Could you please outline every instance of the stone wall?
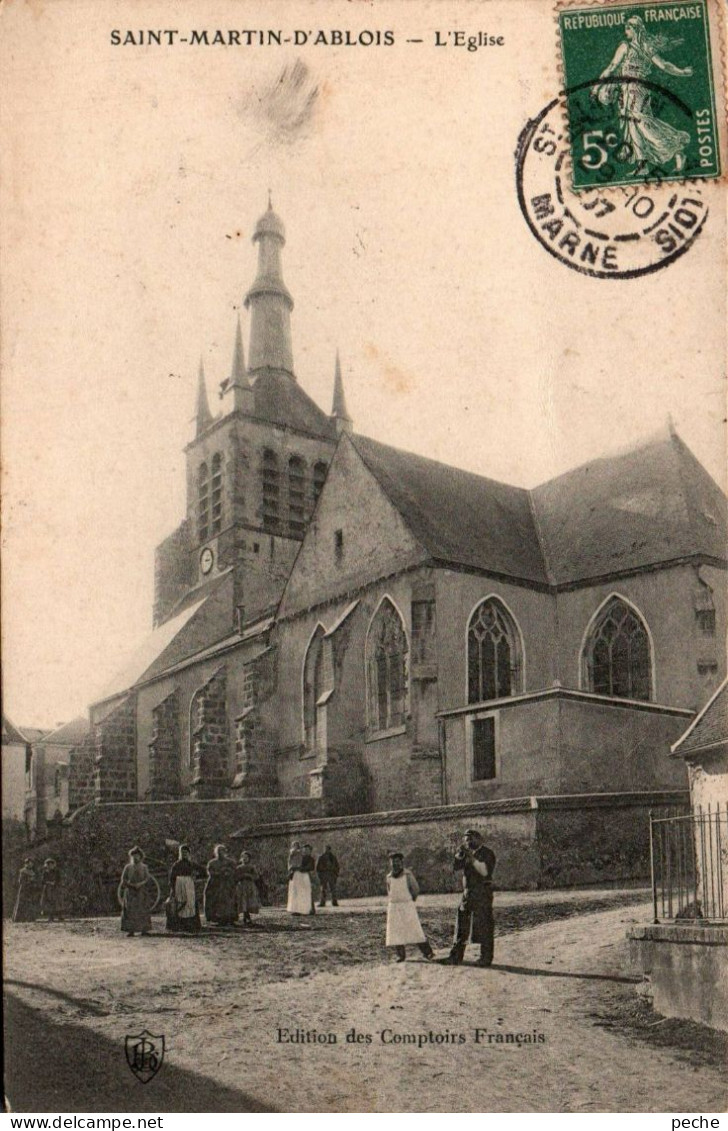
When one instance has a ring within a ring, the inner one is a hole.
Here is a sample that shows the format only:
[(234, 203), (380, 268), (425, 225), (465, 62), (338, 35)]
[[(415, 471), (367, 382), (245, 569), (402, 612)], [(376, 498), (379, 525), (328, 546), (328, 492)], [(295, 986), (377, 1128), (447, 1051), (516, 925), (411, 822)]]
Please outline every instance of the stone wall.
[(136, 744), (136, 701), (134, 695), (128, 695), (95, 726), (95, 796), (97, 801), (131, 801), (137, 798)]
[(153, 736), (149, 746), (149, 791), (151, 800), (166, 800), (182, 796), (182, 787), (180, 770), (181, 758), (181, 746), (179, 720), (180, 705), (179, 700), (179, 693), (177, 688), (152, 710), (153, 724)]
[(234, 851), (240, 852), (239, 844), (230, 836), (243, 825), (274, 822), (285, 815), (300, 819), (321, 813), (320, 803), (311, 799), (274, 797), (248, 800), (184, 800), (122, 804), (92, 804), (74, 813), (64, 822), (60, 841), (53, 845), (53, 853), (61, 862), (68, 913), (111, 913), (117, 910), (115, 891), (129, 850), (136, 843), (144, 850), (148, 863), (164, 887), (167, 871), (177, 857), (176, 844), (189, 843), (194, 861), (204, 864), (211, 858), (214, 845), (223, 841)]
[(310, 841), (318, 854), (329, 843), (342, 864), (341, 893), (345, 898), (380, 894), (391, 849), (401, 850), (425, 892), (454, 891), (457, 882), (452, 869), (452, 855), (467, 827), (479, 828), (497, 855), (496, 883), (502, 888), (525, 889), (646, 881), (650, 876), (648, 811), (664, 812), (687, 808), (687, 793), (671, 793), (562, 797), (522, 798), (308, 820), (265, 827), (248, 825), (235, 833), (238, 844), (250, 849), (282, 898), (285, 887), (287, 855), (291, 839)]
[(690, 1019), (721, 1030), (728, 1030), (728, 927), (668, 924), (633, 927), (628, 932), (630, 959), (633, 969), (648, 981), (654, 1009), (665, 1016)]
[(96, 745), (94, 735), (90, 734), (82, 744), (71, 749), (69, 753), (69, 809), (72, 811), (94, 800), (95, 790), (95, 763)]

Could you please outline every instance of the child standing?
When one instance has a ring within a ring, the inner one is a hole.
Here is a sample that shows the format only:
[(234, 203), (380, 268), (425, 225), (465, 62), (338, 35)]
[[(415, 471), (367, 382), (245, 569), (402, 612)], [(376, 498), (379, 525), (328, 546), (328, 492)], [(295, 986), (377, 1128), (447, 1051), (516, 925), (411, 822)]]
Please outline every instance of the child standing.
[(433, 957), (433, 951), (422, 929), (415, 903), (420, 890), (412, 872), (404, 867), (403, 854), (394, 851), (390, 855), (391, 868), (386, 878), (388, 894), (387, 916), (385, 945), (394, 948), (397, 962), (403, 962), (406, 956), (405, 945), (417, 945), (426, 959)]

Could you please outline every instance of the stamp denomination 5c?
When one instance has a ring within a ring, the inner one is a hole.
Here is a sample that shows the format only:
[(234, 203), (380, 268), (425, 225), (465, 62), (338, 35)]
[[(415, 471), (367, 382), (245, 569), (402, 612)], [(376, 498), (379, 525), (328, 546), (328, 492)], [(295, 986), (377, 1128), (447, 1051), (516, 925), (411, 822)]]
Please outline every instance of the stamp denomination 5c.
[(571, 142), (572, 188), (578, 190), (721, 176), (719, 121), (717, 117), (708, 5), (705, 0), (687, 2), (612, 4), (566, 7), (559, 11), (558, 18)]

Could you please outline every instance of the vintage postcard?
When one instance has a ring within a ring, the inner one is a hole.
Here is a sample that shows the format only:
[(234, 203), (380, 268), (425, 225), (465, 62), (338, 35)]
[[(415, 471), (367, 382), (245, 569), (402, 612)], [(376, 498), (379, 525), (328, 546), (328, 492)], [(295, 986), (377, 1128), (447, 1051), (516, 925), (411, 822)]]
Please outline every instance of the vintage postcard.
[(724, 1111), (728, 1012), (728, 693), (726, 681), (726, 54), (724, 13), (718, 0), (376, 0), (7, 0), (0, 6), (3, 583), (2, 796), (6, 1110), (64, 1116), (133, 1115), (129, 1126), (174, 1127), (184, 1113), (695, 1113)]

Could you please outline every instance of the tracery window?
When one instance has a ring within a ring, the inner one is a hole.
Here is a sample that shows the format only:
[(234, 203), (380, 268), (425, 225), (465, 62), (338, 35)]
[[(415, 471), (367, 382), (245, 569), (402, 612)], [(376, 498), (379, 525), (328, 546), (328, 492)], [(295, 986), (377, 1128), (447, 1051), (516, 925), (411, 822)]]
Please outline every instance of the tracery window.
[(318, 742), (317, 725), (317, 704), (323, 693), (323, 669), (324, 647), (323, 643), (324, 629), (319, 624), (309, 644), (304, 661), (303, 682), (303, 710), (305, 747), (308, 752), (316, 751)]
[(198, 489), (197, 507), (198, 525), (198, 538), (200, 542), (205, 542), (209, 536), (210, 511), (209, 506), (209, 476), (207, 464), (203, 463), (199, 466), (197, 483)]
[(263, 453), (261, 471), (262, 503), (262, 512), (263, 528), (272, 533), (277, 533), (279, 528), (280, 488), (280, 479), (277, 455), (270, 449), (265, 449)]
[(519, 632), (512, 618), (501, 601), (496, 598), (488, 598), (479, 604), (470, 618), (467, 636), (467, 658), (468, 702), (473, 703), (514, 695), (522, 691), (522, 662)]
[(288, 461), (288, 494), (289, 516), (289, 532), (292, 537), (302, 539), (305, 533), (306, 520), (305, 507), (305, 491), (306, 487), (305, 474), (305, 465), (302, 458), (294, 455)]
[(650, 644), (647, 628), (637, 611), (616, 595), (603, 607), (594, 623), (584, 649), (584, 657), (589, 690), (594, 693), (613, 697), (647, 701), (651, 699), (651, 672), (652, 666)]
[(405, 722), (406, 712), (408, 641), (401, 617), (391, 600), (384, 598), (370, 626), (367, 637), (366, 656), (368, 687), (368, 719), (370, 732), (380, 732), (403, 726)]
[(222, 459), (221, 455), (218, 451), (213, 457), (211, 467), (211, 532), (213, 536), (220, 533), (222, 526)]

